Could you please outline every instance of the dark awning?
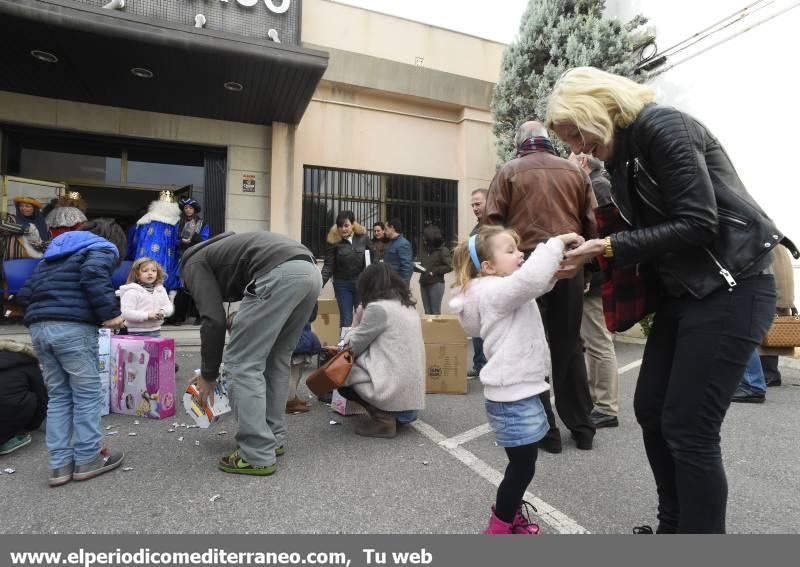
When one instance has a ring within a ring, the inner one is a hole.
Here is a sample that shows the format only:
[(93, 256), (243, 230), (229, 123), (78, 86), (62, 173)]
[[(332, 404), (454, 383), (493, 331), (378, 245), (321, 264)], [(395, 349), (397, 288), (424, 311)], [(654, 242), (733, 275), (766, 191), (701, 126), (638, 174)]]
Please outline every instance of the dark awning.
[[(202, 29), (197, 29), (63, 0), (0, 0), (0, 90), (111, 106), (266, 125), (274, 121), (293, 123), (299, 122), (327, 66), (328, 56), (323, 52)], [(54, 63), (45, 63), (30, 54), (35, 50), (51, 53), (59, 59)], [(146, 80), (133, 75), (132, 68), (142, 68), (152, 71), (153, 77)], [(237, 93), (222, 86), (229, 82), (240, 83), (244, 88)]]

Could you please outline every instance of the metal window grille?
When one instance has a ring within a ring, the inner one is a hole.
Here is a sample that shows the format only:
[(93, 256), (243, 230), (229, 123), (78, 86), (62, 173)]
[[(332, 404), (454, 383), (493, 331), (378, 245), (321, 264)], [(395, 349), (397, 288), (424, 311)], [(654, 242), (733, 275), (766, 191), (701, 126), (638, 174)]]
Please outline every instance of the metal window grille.
[(399, 219), (403, 235), (411, 242), (416, 256), (422, 241), (422, 229), (430, 223), (439, 226), (448, 245), (454, 244), (457, 237), (457, 181), (413, 176), (308, 166), (304, 167), (302, 226), (302, 242), (318, 257), (323, 256), (328, 246), (326, 239), (339, 211), (352, 210), (357, 221), (370, 232), (375, 222)]

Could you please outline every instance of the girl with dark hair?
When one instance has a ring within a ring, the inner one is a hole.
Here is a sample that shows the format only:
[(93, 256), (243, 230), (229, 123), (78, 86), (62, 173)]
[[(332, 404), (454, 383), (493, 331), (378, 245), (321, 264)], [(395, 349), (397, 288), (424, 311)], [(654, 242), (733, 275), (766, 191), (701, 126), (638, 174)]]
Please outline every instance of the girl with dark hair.
[[(177, 256), (178, 262), (186, 250), (195, 245), (208, 239), (210, 234), (210, 226), (200, 217), (201, 206), (197, 200), (191, 197), (185, 197), (178, 201), (181, 213), (178, 229)], [(197, 314), (194, 303), (190, 295), (185, 292), (181, 282), (175, 297), (175, 311), (168, 323), (178, 325), (182, 324), (188, 315)], [(198, 325), (202, 322), (197, 316), (193, 324)]]
[(356, 285), (356, 281), (366, 266), (366, 258), (365, 254), (368, 250), (372, 259), (372, 249), (370, 241), (363, 226), (355, 222), (355, 217), (353, 211), (342, 211), (338, 214), (335, 225), (331, 227), (327, 239), (330, 246), (326, 253), (322, 270), (323, 288), (329, 279), (333, 278), (334, 291), (340, 314), (340, 326), (346, 328), (352, 326), (353, 312), (360, 303)]
[(344, 340), (352, 349), (356, 357), (345, 386), (338, 389), (341, 396), (363, 405), (370, 418), (356, 425), (355, 433), (361, 436), (391, 438), (397, 434), (397, 426), (415, 421), (419, 409), (424, 408), (425, 385), (425, 353), (420, 320), (414, 307), (414, 301), (404, 281), (387, 264), (380, 263), (369, 266), (358, 279), (358, 289), (364, 309), (361, 321), (346, 334)]
[(423, 269), (420, 278), (420, 288), (425, 314), (441, 315), (441, 303), (444, 293), (444, 275), (452, 271), (452, 253), (445, 245), (440, 228), (434, 225), (428, 225), (423, 231), (423, 245), (420, 250), (420, 262)]

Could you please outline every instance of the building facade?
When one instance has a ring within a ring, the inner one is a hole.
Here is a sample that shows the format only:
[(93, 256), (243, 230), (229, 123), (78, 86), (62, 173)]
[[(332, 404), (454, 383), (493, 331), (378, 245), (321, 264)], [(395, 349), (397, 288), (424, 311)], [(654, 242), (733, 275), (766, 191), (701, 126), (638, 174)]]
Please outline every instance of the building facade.
[(198, 198), (214, 231), (272, 230), (300, 239), (320, 255), (324, 250), (324, 236), (339, 210), (352, 209), (364, 224), (399, 216), (414, 245), (425, 223), (437, 223), (452, 240), (469, 232), (474, 222), (468, 203), (470, 190), (488, 186), (496, 168), (489, 104), (504, 45), (326, 0), (137, 0), (111, 3), (106, 0), (0, 0), (0, 35), (5, 63), (0, 78), (0, 172), (4, 177), (2, 206), (23, 191), (45, 200), (62, 186), (81, 192), (89, 204), (89, 216), (110, 215), (130, 223), (165, 188)]

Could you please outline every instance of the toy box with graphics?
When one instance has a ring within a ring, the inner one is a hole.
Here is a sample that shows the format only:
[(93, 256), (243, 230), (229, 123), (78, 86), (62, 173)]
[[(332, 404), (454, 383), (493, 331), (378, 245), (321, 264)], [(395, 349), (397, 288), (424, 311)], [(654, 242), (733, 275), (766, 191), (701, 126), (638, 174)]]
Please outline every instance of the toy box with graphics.
[(111, 342), (111, 412), (155, 419), (162, 419), (174, 415), (176, 390), (175, 379), (175, 354), (174, 339), (150, 337), (122, 336), (114, 336)]

